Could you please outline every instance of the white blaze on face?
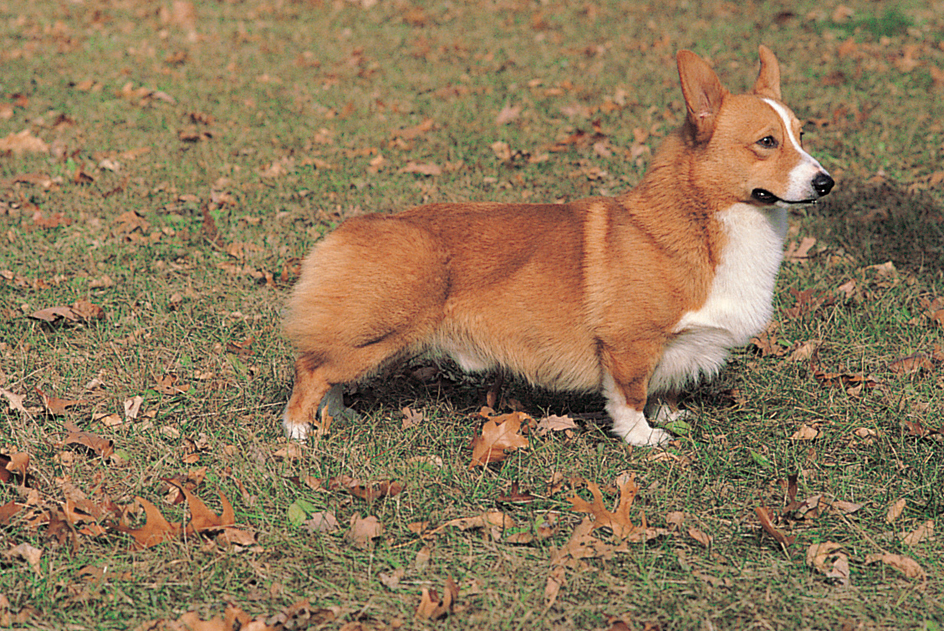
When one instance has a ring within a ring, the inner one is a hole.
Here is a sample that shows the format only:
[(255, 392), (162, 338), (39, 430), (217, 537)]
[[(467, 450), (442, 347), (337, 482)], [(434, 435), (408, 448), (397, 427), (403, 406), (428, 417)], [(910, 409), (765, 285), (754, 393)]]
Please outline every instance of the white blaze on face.
[(826, 171), (815, 158), (802, 149), (799, 141), (793, 132), (790, 112), (781, 104), (771, 99), (763, 98), (762, 100), (774, 110), (780, 118), (788, 141), (799, 157), (799, 162), (790, 170), (788, 186), (785, 194), (780, 196), (787, 202), (798, 202), (818, 197), (812, 186), (812, 182), (815, 176), (821, 173), (828, 175)]

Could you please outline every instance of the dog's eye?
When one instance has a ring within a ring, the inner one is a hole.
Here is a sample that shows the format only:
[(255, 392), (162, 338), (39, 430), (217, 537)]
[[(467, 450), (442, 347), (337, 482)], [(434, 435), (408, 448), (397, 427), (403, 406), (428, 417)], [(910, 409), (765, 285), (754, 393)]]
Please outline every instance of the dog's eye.
[(777, 140), (773, 137), (768, 135), (764, 137), (757, 141), (757, 144), (762, 147), (768, 149), (772, 149), (778, 146)]

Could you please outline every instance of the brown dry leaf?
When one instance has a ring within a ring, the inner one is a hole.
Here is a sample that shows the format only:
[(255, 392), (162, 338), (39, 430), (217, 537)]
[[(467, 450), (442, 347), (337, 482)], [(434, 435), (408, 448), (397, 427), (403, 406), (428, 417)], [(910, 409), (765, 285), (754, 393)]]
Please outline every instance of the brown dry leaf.
[(800, 441), (808, 441), (816, 439), (820, 435), (820, 430), (808, 425), (804, 424), (795, 432), (789, 438), (789, 440)]
[(692, 527), (688, 529), (688, 535), (706, 548), (710, 549), (712, 544), (713, 538), (700, 530)]
[(898, 519), (906, 506), (907, 502), (905, 498), (900, 498), (890, 505), (887, 511), (885, 519), (886, 523), (891, 524)]
[(553, 415), (540, 419), (534, 431), (540, 436), (545, 436), (551, 432), (565, 431), (578, 428), (577, 424), (568, 416), (563, 416)]
[(235, 525), (235, 515), (231, 504), (223, 493), (218, 490), (222, 507), (222, 514), (218, 516), (184, 485), (172, 479), (164, 479), (169, 483), (178, 488), (186, 498), (191, 515), (191, 519), (186, 529), (186, 534), (193, 534), (213, 530), (217, 530)]
[(451, 613), (459, 594), (458, 586), (450, 576), (446, 582), (441, 600), (435, 590), (423, 588), (422, 591), (421, 601), (417, 608), (415, 615), (416, 619), (433, 620), (437, 620)]
[(529, 446), (528, 438), (521, 433), (527, 427), (526, 423), (532, 420), (531, 417), (521, 412), (514, 412), (510, 414), (489, 418), (482, 428), (482, 433), (474, 438), (471, 444), (472, 452), (472, 460), (469, 467), (482, 466), (495, 462), (499, 462), (505, 459), (507, 451), (511, 451), (521, 448), (526, 450)]
[(926, 572), (916, 561), (906, 556), (888, 553), (867, 554), (865, 563), (869, 564), (879, 562), (890, 566), (901, 572), (908, 578), (923, 580), (926, 578)]
[(822, 344), (822, 340), (815, 339), (803, 342), (796, 345), (791, 349), (790, 353), (785, 360), (797, 363), (807, 361), (814, 357), (817, 351)]
[(830, 542), (817, 544), (813, 544), (808, 548), (806, 556), (807, 564), (825, 575), (828, 580), (843, 587), (851, 586), (848, 557), (841, 544)]
[(180, 383), (180, 379), (178, 375), (174, 374), (166, 374), (155, 382), (154, 389), (159, 393), (172, 396), (179, 394), (189, 392), (189, 385), (184, 383)]
[(100, 319), (104, 317), (105, 313), (104, 309), (85, 300), (80, 299), (70, 306), (58, 306), (46, 308), (35, 312), (29, 315), (30, 318), (36, 319), (50, 323), (54, 323), (59, 320), (63, 319), (72, 322), (89, 322), (96, 319)]
[(781, 545), (784, 550), (788, 552), (788, 546), (793, 544), (796, 538), (788, 535), (779, 529), (775, 527), (771, 519), (769, 511), (766, 507), (755, 507), (755, 511), (765, 531), (769, 534)]
[(928, 370), (933, 370), (934, 365), (930, 357), (924, 353), (919, 352), (914, 354), (894, 360), (888, 365), (888, 369), (892, 372), (898, 375), (908, 375), (922, 372)]
[(901, 537), (901, 541), (906, 545), (913, 546), (918, 544), (932, 537), (934, 532), (934, 520), (927, 520), (912, 532), (908, 533)]
[(12, 500), (0, 506), (0, 526), (8, 524), (11, 518), (23, 508)]
[(22, 559), (27, 562), (36, 573), (41, 573), (40, 567), (39, 563), (42, 555), (42, 550), (35, 547), (27, 543), (20, 543), (3, 554), (8, 558), (13, 558), (17, 557)]
[(784, 347), (778, 343), (776, 332), (780, 327), (780, 323), (776, 321), (771, 321), (767, 326), (763, 332), (750, 340), (750, 344), (757, 348), (761, 356), (769, 356), (780, 357), (784, 355), (786, 351)]
[(357, 547), (367, 547), (372, 544), (373, 539), (379, 538), (383, 532), (383, 526), (375, 516), (370, 516), (363, 518), (356, 514), (352, 517), (351, 524), (351, 529), (347, 535)]
[(336, 517), (332, 512), (324, 511), (311, 514), (309, 519), (302, 524), (310, 534), (336, 532), (340, 527), (339, 523)]
[(515, 502), (522, 503), (535, 501), (537, 498), (533, 495), (520, 492), (518, 481), (513, 481), (509, 491), (507, 494), (500, 494), (495, 500), (499, 502)]
[(504, 125), (513, 121), (518, 118), (522, 110), (522, 106), (505, 106), (496, 117), (495, 121), (497, 125)]
[(0, 152), (9, 152), (18, 155), (24, 153), (47, 153), (49, 150), (49, 145), (39, 138), (32, 135), (29, 128), (17, 133), (11, 133), (0, 140)]
[(394, 138), (400, 138), (406, 141), (413, 140), (425, 134), (434, 129), (435, 123), (433, 119), (427, 118), (417, 125), (413, 127), (401, 129), (394, 133)]
[(404, 407), (400, 412), (404, 415), (404, 419), (402, 423), (401, 429), (407, 429), (418, 426), (426, 420), (424, 413), (421, 411), (415, 411), (408, 407)]
[(863, 503), (857, 503), (839, 500), (834, 500), (829, 504), (831, 508), (845, 514), (851, 514), (856, 512), (862, 508), (865, 504)]
[(392, 497), (403, 491), (404, 487), (402, 484), (396, 481), (383, 481), (369, 486), (353, 485), (348, 489), (352, 495), (367, 501), (372, 501), (384, 497)]
[(52, 395), (48, 395), (37, 387), (33, 388), (40, 397), (44, 407), (49, 414), (54, 415), (61, 416), (66, 414), (66, 408), (87, 403), (85, 400), (68, 400), (60, 399)]
[(608, 527), (616, 537), (634, 542), (644, 541), (663, 534), (663, 529), (648, 528), (644, 515), (639, 526), (634, 525), (630, 520), (629, 512), (639, 488), (635, 481), (635, 474), (630, 474), (619, 482), (620, 498), (615, 511), (611, 512), (606, 509), (599, 487), (595, 483), (587, 482), (587, 486), (593, 496), (593, 501), (589, 502), (576, 495), (569, 499), (575, 511), (588, 513), (593, 516), (595, 528)]
[(25, 395), (18, 395), (2, 388), (0, 388), (0, 394), (6, 399), (11, 410), (19, 412), (29, 417), (31, 415), (24, 405)]
[(410, 161), (407, 165), (399, 170), (400, 173), (414, 173), (429, 176), (437, 176), (441, 174), (443, 169), (438, 165), (429, 163), (423, 164)]
[(151, 226), (143, 217), (133, 210), (130, 210), (123, 213), (116, 218), (114, 222), (115, 226), (115, 232), (120, 235), (126, 236), (136, 231), (140, 231), (142, 233), (146, 233)]
[(29, 453), (23, 452), (15, 452), (8, 455), (0, 454), (0, 482), (7, 483), (11, 482), (15, 477), (19, 477), (18, 484), (24, 484), (27, 478), (30, 459)]
[(433, 530), (431, 534), (439, 532), (448, 527), (456, 527), (464, 531), (485, 528), (494, 528), (500, 531), (510, 529), (515, 526), (515, 521), (511, 517), (500, 511), (490, 511), (486, 513), (472, 517), (453, 519)]
[(171, 523), (166, 520), (158, 508), (144, 498), (135, 497), (136, 502), (145, 510), (146, 521), (143, 527), (133, 529), (122, 523), (116, 526), (119, 531), (131, 535), (135, 541), (133, 548), (139, 550), (155, 546), (165, 541), (178, 538), (182, 532), (181, 524), (177, 523)]
[(804, 263), (808, 260), (810, 251), (816, 243), (816, 239), (812, 237), (804, 237), (801, 241), (790, 243), (787, 247), (784, 253), (784, 261), (787, 262), (798, 263), (796, 262)]
[(90, 449), (98, 455), (107, 458), (113, 454), (114, 450), (113, 442), (96, 434), (80, 430), (75, 424), (70, 421), (65, 424), (64, 428), (68, 433), (63, 444), (80, 444)]

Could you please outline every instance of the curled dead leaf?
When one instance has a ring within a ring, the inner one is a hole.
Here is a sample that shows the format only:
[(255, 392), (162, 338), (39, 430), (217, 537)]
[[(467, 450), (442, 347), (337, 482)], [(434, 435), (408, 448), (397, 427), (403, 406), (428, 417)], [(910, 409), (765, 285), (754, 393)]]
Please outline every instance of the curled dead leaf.
[(848, 557), (841, 544), (830, 542), (813, 544), (808, 548), (806, 556), (807, 564), (825, 575), (828, 580), (844, 587), (848, 587), (851, 583)]
[(866, 563), (869, 564), (879, 562), (890, 566), (904, 574), (908, 578), (920, 580), (924, 580), (927, 576), (925, 571), (922, 566), (912, 559), (906, 556), (888, 553), (867, 554)]
[(459, 594), (458, 587), (451, 577), (446, 579), (443, 595), (441, 599), (435, 590), (427, 588), (422, 589), (421, 601), (416, 610), (415, 617), (419, 619), (436, 620), (446, 616), (451, 613)]

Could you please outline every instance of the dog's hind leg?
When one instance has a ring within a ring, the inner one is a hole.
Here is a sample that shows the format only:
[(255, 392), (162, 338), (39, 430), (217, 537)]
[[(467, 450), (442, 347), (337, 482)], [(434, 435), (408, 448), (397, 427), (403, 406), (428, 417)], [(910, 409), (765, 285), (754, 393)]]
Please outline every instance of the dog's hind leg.
[(323, 369), (315, 356), (309, 353), (302, 353), (295, 362), (295, 380), (292, 393), (283, 413), (283, 427), (288, 438), (301, 441), (306, 439), (312, 423), (321, 420), (315, 418), (319, 405), (332, 387), (325, 377)]

